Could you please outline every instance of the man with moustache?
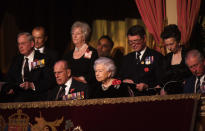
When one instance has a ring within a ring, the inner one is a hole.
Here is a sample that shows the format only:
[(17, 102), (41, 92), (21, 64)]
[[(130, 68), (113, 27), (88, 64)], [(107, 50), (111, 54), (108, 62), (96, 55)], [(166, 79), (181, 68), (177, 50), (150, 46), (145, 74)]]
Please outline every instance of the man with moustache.
[(160, 81), (163, 71), (162, 64), (163, 66), (163, 59), (164, 59), (163, 55), (156, 51), (146, 46), (146, 35), (145, 31), (143, 27), (139, 25), (135, 25), (130, 28), (127, 33), (128, 41), (128, 43), (134, 51), (124, 56), (120, 72), (120, 76), (123, 80), (123, 82), (130, 83), (128, 84), (134, 85), (137, 90), (133, 91), (135, 96), (140, 95), (152, 95), (148, 91), (148, 90), (152, 91), (151, 90), (160, 83)]

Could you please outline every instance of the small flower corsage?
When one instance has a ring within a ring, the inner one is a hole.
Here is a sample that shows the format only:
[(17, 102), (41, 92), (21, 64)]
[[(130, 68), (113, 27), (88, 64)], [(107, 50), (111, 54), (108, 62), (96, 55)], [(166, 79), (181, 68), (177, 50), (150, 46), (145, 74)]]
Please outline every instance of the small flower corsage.
[(112, 86), (113, 84), (114, 88), (119, 89), (121, 82), (121, 80), (116, 79), (112, 81)]
[(87, 49), (84, 55), (84, 58), (90, 59), (92, 55), (92, 51), (91, 51), (88, 49)]

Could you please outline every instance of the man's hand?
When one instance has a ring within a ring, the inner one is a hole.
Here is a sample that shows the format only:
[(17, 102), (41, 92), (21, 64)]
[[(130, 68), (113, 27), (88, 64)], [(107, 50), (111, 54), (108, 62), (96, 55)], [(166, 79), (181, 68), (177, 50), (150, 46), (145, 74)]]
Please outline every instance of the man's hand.
[(138, 83), (140, 84), (136, 84), (136, 89), (139, 89), (137, 90), (142, 91), (143, 89), (147, 89), (148, 87), (148, 85), (144, 83)]
[(6, 93), (9, 95), (14, 94), (14, 90), (12, 89), (11, 89)]
[(133, 80), (129, 79), (124, 79), (123, 81), (124, 83), (128, 83), (133, 84), (135, 82)]
[(22, 88), (25, 90), (31, 89), (34, 90), (35, 88), (33, 82), (23, 82), (25, 83), (21, 83), (20, 86)]
[[(144, 89), (148, 88), (148, 85), (144, 83), (138, 83), (140, 84), (136, 84), (136, 89), (139, 89), (137, 90), (142, 91)], [(123, 82), (126, 83), (135, 84), (133, 80), (129, 79), (124, 79)]]
[(74, 79), (80, 82), (87, 84), (87, 82), (83, 76), (79, 76), (81, 77), (73, 77)]
[(163, 87), (160, 91), (160, 95), (167, 95), (167, 93), (164, 89)]

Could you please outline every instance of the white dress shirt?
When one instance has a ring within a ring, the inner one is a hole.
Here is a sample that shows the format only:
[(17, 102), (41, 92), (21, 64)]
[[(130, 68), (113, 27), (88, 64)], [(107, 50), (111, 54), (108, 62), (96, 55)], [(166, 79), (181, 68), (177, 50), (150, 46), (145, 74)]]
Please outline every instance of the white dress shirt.
[[(22, 78), (24, 82), (24, 76), (23, 78), (24, 74), (24, 67), (26, 60), (25, 58), (28, 58), (29, 71), (31, 71), (31, 62), (33, 62), (34, 58), (35, 51), (34, 50), (28, 55), (30, 56), (24, 56), (24, 59), (22, 67)], [(33, 82), (32, 81), (33, 86), (32, 90), (36, 91), (35, 90), (35, 86)]]
[[(143, 55), (144, 54), (147, 47), (146, 47), (141, 51), (140, 52), (140, 56), (139, 57), (141, 61)], [(138, 53), (136, 51), (136, 57)]]
[[(200, 76), (200, 87), (201, 87), (204, 80), (205, 75), (204, 74), (201, 78)], [(195, 81), (195, 86), (194, 91), (196, 94), (196, 87), (198, 80), (198, 79), (197, 77)]]
[(35, 50), (39, 50), (40, 53), (44, 53), (45, 46), (41, 46), (43, 47), (37, 49), (36, 47)]
[(24, 76), (24, 67), (26, 60), (25, 58), (28, 58), (29, 70), (30, 72), (31, 70), (31, 62), (33, 62), (34, 58), (34, 51), (32, 51), (29, 56), (24, 56), (24, 59), (22, 67), (22, 76)]
[(65, 84), (66, 86), (65, 91), (65, 95), (68, 95), (69, 93), (70, 87), (72, 82), (72, 78), (70, 78)]

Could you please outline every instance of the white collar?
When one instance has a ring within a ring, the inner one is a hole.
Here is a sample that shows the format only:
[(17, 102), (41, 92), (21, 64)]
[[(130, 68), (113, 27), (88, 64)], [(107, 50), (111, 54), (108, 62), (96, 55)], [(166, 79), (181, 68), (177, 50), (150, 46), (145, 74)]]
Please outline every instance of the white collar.
[(44, 53), (45, 46), (43, 46), (39, 48), (35, 48), (35, 50), (39, 50), (40, 53)]
[[(145, 52), (147, 48), (146, 46), (144, 49), (140, 51), (141, 56), (140, 54), (140, 60), (141, 60), (143, 55)], [(138, 53), (137, 52), (136, 50), (136, 57)]]
[(34, 49), (28, 56), (24, 56), (24, 60), (26, 58), (28, 58), (28, 62), (32, 62), (34, 58), (34, 53), (35, 55)]
[[(200, 84), (201, 86), (205, 78), (205, 73), (204, 75), (200, 77)], [(194, 88), (195, 86), (194, 91), (195, 93), (196, 91), (196, 85), (198, 81), (198, 78), (196, 77), (195, 84)]]
[(68, 95), (72, 81), (72, 77), (69, 79), (68, 80), (65, 84), (66, 86), (65, 91), (65, 95)]

